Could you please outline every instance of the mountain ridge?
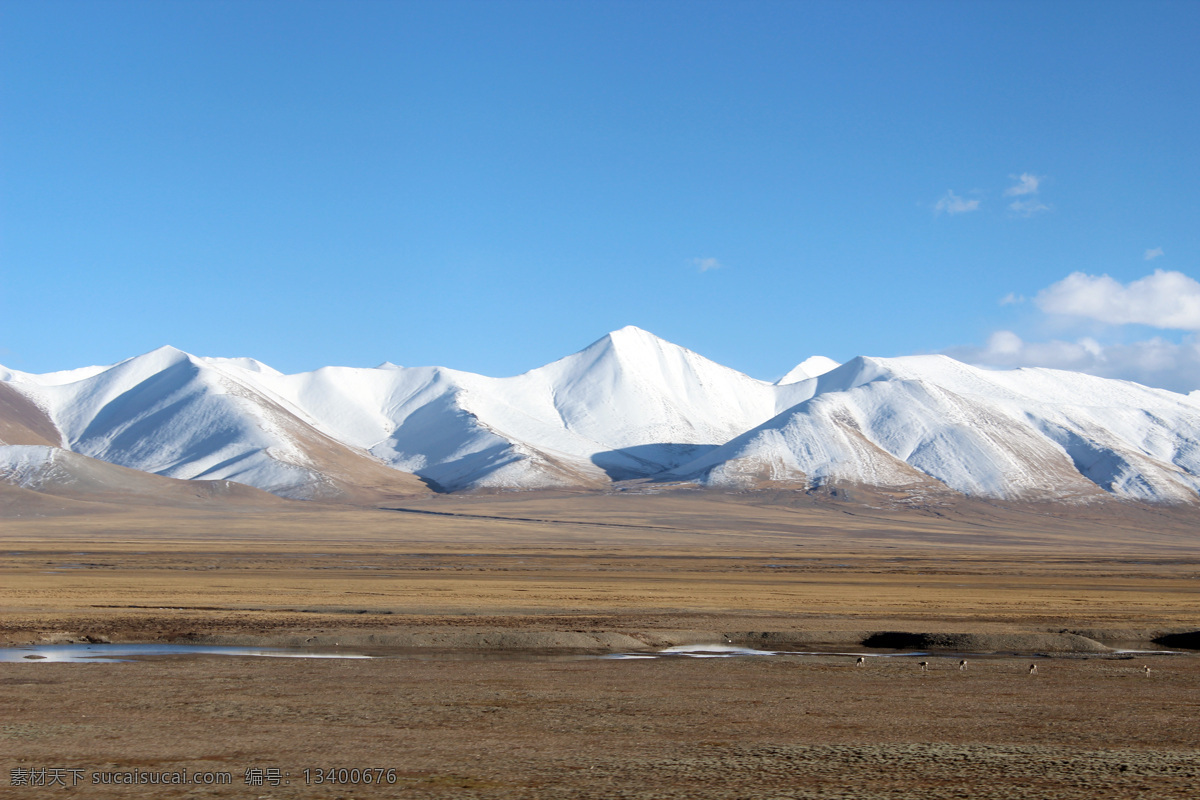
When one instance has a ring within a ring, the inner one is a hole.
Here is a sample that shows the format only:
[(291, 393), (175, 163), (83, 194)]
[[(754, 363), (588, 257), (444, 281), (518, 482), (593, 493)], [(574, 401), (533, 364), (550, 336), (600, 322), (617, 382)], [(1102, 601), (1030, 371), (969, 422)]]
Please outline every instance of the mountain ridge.
[(0, 445), (50, 445), (113, 464), (171, 478), (233, 480), (290, 498), (368, 503), (429, 492), (565, 489), (602, 490), (631, 480), (739, 490), (769, 486), (808, 490), (834, 484), (856, 484), (899, 493), (1078, 503), (1110, 498), (1169, 503), (1200, 502), (1200, 394), (1184, 395), (1115, 380), (1044, 368), (988, 371), (939, 355), (884, 358), (858, 356), (843, 364), (811, 356), (775, 383), (758, 380), (630, 325), (574, 353), (516, 376), (496, 378), (442, 367), (329, 367), (287, 375), (251, 358), (197, 357), (168, 345), (111, 365), (35, 375), (0, 368)]

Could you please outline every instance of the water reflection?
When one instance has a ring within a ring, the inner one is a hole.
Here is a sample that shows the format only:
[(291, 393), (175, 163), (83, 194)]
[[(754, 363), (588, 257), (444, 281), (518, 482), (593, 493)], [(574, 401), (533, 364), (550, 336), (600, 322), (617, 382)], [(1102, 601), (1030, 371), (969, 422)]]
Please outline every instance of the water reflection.
[[(884, 652), (815, 650), (762, 650), (728, 644), (697, 644), (672, 646), (660, 650), (603, 654), (567, 653), (560, 651), (474, 650), (440, 650), (424, 648), (373, 648), (343, 649), (296, 647), (264, 647), (185, 644), (50, 644), (0, 647), (0, 663), (114, 663), (148, 657), (179, 655), (195, 655), (320, 659), (356, 659), (467, 660), (571, 661), (584, 660), (649, 660), (671, 658), (841, 657), (858, 660), (928, 657), (949, 661), (961, 658), (983, 659), (1046, 658), (1046, 653), (1021, 654), (1013, 653), (959, 653), (899, 650)], [(1137, 655), (1180, 655), (1180, 651), (1162, 650), (1115, 650), (1105, 655), (1115, 658), (1129, 659)]]
[(0, 662), (100, 662), (129, 661), (140, 657), (170, 655), (214, 655), (259, 657), (361, 659), (372, 657), (364, 654), (317, 651), (308, 649), (178, 644), (49, 644), (11, 647), (0, 647)]

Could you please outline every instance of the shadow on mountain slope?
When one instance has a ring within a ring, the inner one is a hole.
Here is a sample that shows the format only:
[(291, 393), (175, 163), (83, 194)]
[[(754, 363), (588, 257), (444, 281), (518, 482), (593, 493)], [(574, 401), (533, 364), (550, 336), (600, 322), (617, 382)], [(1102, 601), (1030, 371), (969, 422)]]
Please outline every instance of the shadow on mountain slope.
[(612, 482), (652, 477), (695, 459), (716, 448), (719, 445), (663, 442), (631, 446), (597, 453), (591, 456), (591, 462), (604, 471)]

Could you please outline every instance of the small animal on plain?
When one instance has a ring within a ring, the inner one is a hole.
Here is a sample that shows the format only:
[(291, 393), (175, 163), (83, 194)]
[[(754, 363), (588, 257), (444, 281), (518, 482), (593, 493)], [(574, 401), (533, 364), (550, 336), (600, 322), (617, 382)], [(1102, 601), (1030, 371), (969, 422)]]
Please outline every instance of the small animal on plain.
[(923, 662), (919, 662), (919, 666), (922, 672), (926, 672), (930, 663), (926, 661), (921, 661)]
[(1029, 674), (1037, 674), (1038, 670), (1036, 664), (1031, 664), (1029, 668)]
[(865, 666), (865, 658), (861, 656), (859, 657), (858, 657), (856, 662), (856, 666), (861, 667)]
[(1150, 673), (1150, 667), (1147, 665), (1143, 667), (1144, 673), (1147, 677)]
[(960, 660), (958, 670), (963, 671), (967, 669), (968, 662), (965, 660)]

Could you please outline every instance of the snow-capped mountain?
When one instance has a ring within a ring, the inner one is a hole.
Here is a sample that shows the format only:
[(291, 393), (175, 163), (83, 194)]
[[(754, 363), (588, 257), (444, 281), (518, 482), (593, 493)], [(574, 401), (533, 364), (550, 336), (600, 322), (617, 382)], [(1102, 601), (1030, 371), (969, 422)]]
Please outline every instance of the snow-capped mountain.
[(1200, 488), (1200, 405), (1194, 398), (1127, 382), (1050, 369), (982, 370), (940, 355), (887, 359), (859, 358), (804, 384), (812, 388), (811, 398), (667, 475), (712, 485), (745, 486), (769, 483), (818, 483), (829, 479), (897, 489), (934, 480), (965, 495), (1014, 499), (1084, 499), (1108, 493), (1132, 499), (1175, 502), (1194, 501)]
[(840, 366), (836, 361), (823, 356), (812, 356), (799, 364), (790, 371), (776, 383), (780, 385), (795, 383), (822, 375)]
[(1164, 502), (1195, 502), (1200, 492), (1200, 398), (1074, 373), (1041, 369), (988, 372), (937, 355), (888, 359), (857, 358), (843, 365), (821, 357), (808, 358), (775, 384), (755, 379), (630, 326), (609, 334), (575, 354), (515, 377), (495, 378), (439, 367), (326, 368), (289, 376), (251, 359), (198, 358), (168, 347), (114, 365), (39, 375), (0, 370), (0, 444), (58, 447), (115, 464), (173, 478), (234, 480), (288, 497), (369, 501), (419, 492), (473, 489), (598, 488), (633, 479), (732, 487), (781, 486), (807, 488), (827, 482), (855, 483), (898, 491), (938, 491), (993, 498), (1080, 500), (1110, 496)]
[(119, 507), (138, 506), (203, 507), (236, 505), (258, 509), (271, 508), (283, 503), (278, 497), (240, 483), (221, 480), (177, 480), (119, 466), (56, 447), (44, 445), (0, 445), (0, 503), (34, 502), (35, 516), (56, 506), (45, 502), (46, 496), (87, 503), (89, 512), (98, 510), (92, 503), (115, 505)]
[[(91, 368), (37, 376), (0, 370), (0, 375), (21, 399), (21, 418), (37, 424), (23, 424), (21, 440), (4, 438), (4, 444), (53, 444), (113, 464), (173, 478), (235, 481), (289, 497), (338, 499), (409, 494), (426, 490), (417, 478), (396, 471), (327, 436), (237, 378), (252, 367), (220, 359), (200, 359), (169, 347), (165, 347), (102, 369)], [(43, 435), (40, 442), (31, 440), (28, 429), (45, 428), (48, 422), (57, 437)]]
[(366, 451), (395, 468), (416, 474), (442, 489), (489, 488), (601, 487), (614, 480), (651, 476), (690, 459), (777, 414), (800, 399), (803, 392), (753, 379), (631, 326), (609, 334), (578, 353), (518, 376), (498, 379), (444, 368), (406, 368), (390, 365), (377, 369), (329, 368), (288, 376), (258, 367), (237, 372), (238, 380), (280, 403), (329, 436)]

